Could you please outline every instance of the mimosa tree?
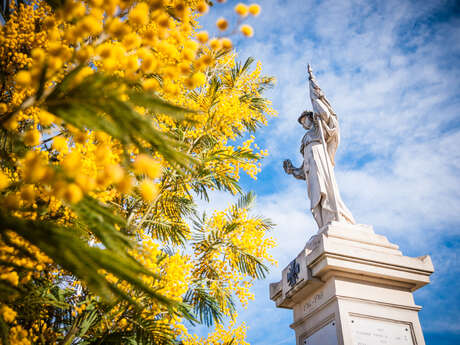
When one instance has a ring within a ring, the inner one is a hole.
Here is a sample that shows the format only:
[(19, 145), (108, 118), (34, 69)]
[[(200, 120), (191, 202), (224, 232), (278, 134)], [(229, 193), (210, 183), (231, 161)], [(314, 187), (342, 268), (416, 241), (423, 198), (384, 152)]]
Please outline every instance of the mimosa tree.
[[(273, 260), (268, 251), (275, 243), (266, 235), (272, 225), (269, 221), (250, 212), (255, 195), (243, 191), (239, 183), (240, 174), (245, 173), (255, 178), (265, 151), (258, 148), (252, 135), (274, 113), (262, 93), (273, 81), (261, 75), (261, 64), (251, 69), (252, 58), (240, 64), (228, 37), (209, 38), (207, 31), (198, 31), (198, 17), (209, 10), (209, 4), (201, 1), (150, 0), (146, 1), (48, 1), (2, 1), (3, 24), (0, 39), (0, 155), (0, 328), (2, 344), (204, 344), (245, 344), (245, 325), (236, 323), (236, 303), (245, 305), (252, 297), (250, 289), (253, 280), (263, 277)], [(239, 195), (239, 201), (224, 211), (217, 210), (209, 216), (198, 214), (196, 202), (199, 198), (207, 200), (213, 189)], [(192, 324), (217, 325), (206, 340), (194, 336)], [(242, 17), (259, 14), (259, 6), (238, 4), (234, 11)], [(241, 33), (252, 36), (252, 28), (243, 24)], [(228, 317), (231, 321), (228, 327), (223, 324)], [(225, 30), (220, 19), (217, 27)]]

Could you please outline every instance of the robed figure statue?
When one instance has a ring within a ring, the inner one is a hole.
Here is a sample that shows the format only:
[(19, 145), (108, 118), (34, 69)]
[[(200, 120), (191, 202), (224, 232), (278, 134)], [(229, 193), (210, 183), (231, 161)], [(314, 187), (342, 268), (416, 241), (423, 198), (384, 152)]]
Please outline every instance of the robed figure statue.
[(337, 116), (317, 83), (309, 64), (308, 69), (310, 89), (310, 95), (313, 111), (304, 111), (297, 120), (306, 131), (301, 142), (300, 151), (304, 160), (301, 167), (295, 169), (290, 160), (285, 160), (283, 164), (285, 172), (292, 175), (298, 179), (306, 180), (310, 202), (310, 207), (315, 220), (320, 228), (328, 224), (333, 220), (355, 224), (354, 218), (342, 200), (339, 192), (334, 173), (334, 158), (340, 139), (339, 126)]

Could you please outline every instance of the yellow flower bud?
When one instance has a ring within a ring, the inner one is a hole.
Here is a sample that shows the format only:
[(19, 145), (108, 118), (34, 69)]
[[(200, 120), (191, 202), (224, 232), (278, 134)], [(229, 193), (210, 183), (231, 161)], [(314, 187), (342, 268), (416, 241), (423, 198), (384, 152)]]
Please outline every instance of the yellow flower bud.
[(178, 67), (182, 75), (188, 75), (190, 73), (191, 69), (190, 63), (184, 62), (183, 62), (179, 64)]
[(161, 8), (163, 5), (163, 1), (165, 0), (149, 0), (148, 2), (152, 10), (155, 10)]
[(201, 31), (197, 33), (197, 36), (196, 36), (199, 42), (204, 44), (205, 43), (208, 41), (209, 36), (207, 31)]
[(133, 164), (134, 170), (137, 174), (141, 175), (145, 175), (153, 179), (154, 179), (160, 176), (161, 172), (161, 167), (160, 163), (149, 156), (145, 154), (140, 154), (136, 159)]
[(122, 180), (124, 176), (124, 172), (123, 168), (118, 165), (108, 165), (110, 166), (105, 166), (104, 171), (104, 173), (108, 180), (112, 183), (118, 183)]
[(38, 114), (38, 119), (41, 125), (46, 127), (51, 125), (53, 123), (54, 119), (54, 115), (43, 109), (40, 109), (40, 110)]
[(108, 72), (112, 72), (116, 70), (119, 64), (117, 60), (114, 58), (108, 58), (103, 61), (103, 66), (104, 70)]
[(75, 179), (75, 181), (82, 190), (83, 192), (87, 193), (95, 189), (96, 187), (96, 182), (95, 178), (89, 176), (84, 174), (78, 174)]
[[(119, 0), (105, 0), (104, 3), (103, 7), (108, 15), (112, 16), (116, 11)], [(122, 7), (121, 5), (120, 7)]]
[(187, 17), (188, 13), (188, 9), (183, 2), (180, 2), (174, 7), (175, 13), (179, 18), (184, 19)]
[(103, 59), (107, 59), (113, 56), (113, 46), (108, 43), (103, 43), (96, 48), (96, 54), (100, 56)]
[(212, 56), (208, 55), (202, 55), (199, 60), (199, 63), (204, 66), (206, 67), (212, 64), (213, 60)]
[(88, 60), (94, 55), (94, 51), (93, 47), (86, 45), (82, 47), (76, 52), (76, 58), (77, 58), (79, 62), (84, 62)]
[(67, 141), (65, 137), (59, 136), (54, 138), (53, 139), (52, 148), (60, 152), (65, 152), (68, 150)]
[(130, 176), (129, 175), (125, 175), (118, 183), (117, 188), (119, 192), (125, 194), (130, 193), (133, 187), (133, 183), (134, 179)]
[(140, 66), (139, 60), (137, 56), (138, 55), (131, 55), (127, 57), (126, 56), (125, 65), (125, 69), (129, 72), (134, 72), (138, 70)]
[(44, 178), (47, 174), (47, 168), (43, 160), (33, 151), (29, 151), (26, 155), (24, 162), (24, 180), (28, 183), (34, 183), (38, 182)]
[(128, 17), (130, 22), (135, 26), (142, 26), (147, 24), (149, 19), (149, 9), (148, 5), (144, 2), (139, 2), (135, 7), (130, 10)]
[(0, 191), (8, 187), (10, 183), (8, 176), (1, 171), (0, 172)]
[(260, 13), (261, 9), (259, 5), (257, 4), (251, 4), (249, 7), (249, 13), (250, 13), (254, 16), (258, 16)]
[(40, 132), (36, 129), (32, 129), (28, 131), (27, 131), (24, 136), (24, 144), (28, 146), (35, 146), (39, 144), (40, 142)]
[(145, 79), (142, 83), (143, 88), (148, 91), (160, 90), (160, 85), (157, 79), (153, 78), (149, 79)]
[(242, 3), (238, 3), (234, 8), (236, 13), (242, 17), (246, 17), (248, 14), (248, 10), (249, 12), (248, 6)]
[(223, 38), (221, 39), (222, 47), (224, 50), (228, 50), (232, 49), (232, 41), (228, 38)]
[(173, 57), (177, 52), (177, 50), (175, 46), (165, 41), (161, 41), (158, 45), (157, 47), (160, 52), (168, 56)]
[(78, 185), (74, 183), (70, 183), (72, 184), (68, 184), (64, 191), (63, 198), (70, 203), (76, 203), (80, 201), (82, 199), (83, 195), (82, 191)]
[(27, 87), (31, 85), (32, 81), (31, 73), (27, 71), (22, 70), (17, 73), (15, 77), (15, 80), (18, 85), (22, 87)]
[[(12, 323), (15, 319), (17, 314), (14, 310), (10, 308), (6, 305), (2, 305), (0, 309), (0, 313), (4, 321), (8, 323)], [(7, 273), (9, 274), (14, 273), (18, 274), (15, 272), (10, 272), (12, 273)], [(16, 284), (13, 285), (17, 285), (17, 282)]]
[(209, 41), (209, 46), (214, 50), (219, 50), (222, 46), (221, 41), (219, 39), (215, 38), (214, 38)]
[(48, 66), (50, 70), (55, 71), (61, 68), (63, 64), (63, 60), (59, 57), (50, 57), (47, 62)]
[(192, 40), (188, 40), (184, 43), (184, 47), (187, 48), (191, 49), (191, 50), (195, 51), (199, 48), (199, 44), (196, 41)]
[(14, 193), (10, 193), (3, 199), (3, 203), (4, 207), (11, 210), (16, 209), (18, 209), (20, 206), (20, 200), (18, 196)]
[(53, 28), (55, 24), (55, 20), (54, 19), (50, 17), (46, 17), (43, 21), (43, 27), (44, 29), (49, 30)]
[(28, 202), (32, 202), (35, 198), (35, 191), (33, 185), (27, 184), (29, 185), (25, 185), (21, 188), (20, 193), (22, 199)]
[(34, 48), (31, 53), (31, 55), (34, 61), (38, 63), (40, 63), (44, 61), (45, 57), (45, 51), (41, 48)]
[(71, 152), (70, 154), (66, 155), (62, 162), (62, 167), (66, 173), (70, 176), (75, 176), (79, 173), (78, 172), (82, 165), (81, 157), (80, 157), (79, 153), (75, 152)]
[(156, 184), (152, 181), (150, 180), (144, 180), (140, 183), (139, 188), (139, 192), (144, 200), (144, 201), (148, 203), (153, 201), (155, 198), (158, 192), (158, 188)]
[(203, 14), (207, 13), (209, 10), (209, 6), (204, 2), (202, 2), (197, 5), (197, 11)]
[(142, 58), (141, 67), (142, 71), (145, 73), (153, 73), (155, 70), (157, 66), (157, 62), (151, 52), (146, 52), (148, 53), (143, 54)]
[(144, 44), (151, 46), (155, 44), (156, 36), (156, 34), (154, 30), (147, 30), (143, 33), (142, 37), (144, 42)]
[(218, 30), (225, 31), (228, 27), (228, 22), (225, 18), (221, 17), (216, 21), (216, 26), (220, 29)]
[(107, 32), (116, 38), (121, 38), (123, 37), (130, 32), (130, 27), (120, 20), (120, 18), (116, 17), (111, 19), (107, 22)]
[(125, 36), (122, 42), (122, 43), (124, 47), (127, 51), (132, 50), (139, 47), (141, 45), (142, 41), (140, 37), (135, 33), (130, 33)]
[(85, 15), (86, 13), (86, 8), (84, 4), (79, 2), (78, 1), (72, 11), (72, 15), (76, 17), (81, 17)]
[(182, 51), (182, 57), (186, 60), (191, 61), (195, 59), (196, 53), (192, 49), (188, 48), (184, 48)]
[(92, 36), (100, 34), (102, 32), (103, 28), (102, 22), (99, 19), (92, 15), (88, 16), (86, 16), (81, 19), (78, 24), (78, 28), (87, 35), (92, 35)]
[(17, 116), (13, 116), (7, 120), (3, 125), (5, 129), (12, 131), (17, 130), (17, 129), (19, 125), (18, 121), (18, 117)]
[(76, 143), (83, 144), (85, 143), (88, 137), (87, 133), (83, 131), (76, 131), (78, 132), (74, 133), (73, 138)]
[(58, 181), (53, 181), (53, 190), (56, 197), (60, 199), (63, 198), (63, 195), (67, 186), (67, 184), (66, 182), (61, 180), (56, 180)]
[(243, 34), (244, 36), (248, 37), (252, 37), (254, 33), (253, 32), (253, 28), (249, 25), (245, 24), (240, 26), (240, 30)]
[(206, 76), (201, 72), (196, 72), (198, 73), (194, 73), (191, 78), (192, 78), (192, 80), (194, 87), (196, 87), (200, 86), (205, 83), (206, 79)]
[(103, 131), (96, 131), (95, 133), (94, 131), (95, 139), (96, 139), (98, 143), (106, 143), (110, 141), (110, 136), (106, 133)]
[(109, 149), (106, 146), (102, 145), (98, 145), (95, 152), (95, 155), (98, 163), (102, 165), (105, 165), (105, 163), (109, 158), (111, 153)]
[(156, 19), (156, 20), (160, 28), (166, 29), (170, 27), (170, 16), (165, 13), (161, 15)]

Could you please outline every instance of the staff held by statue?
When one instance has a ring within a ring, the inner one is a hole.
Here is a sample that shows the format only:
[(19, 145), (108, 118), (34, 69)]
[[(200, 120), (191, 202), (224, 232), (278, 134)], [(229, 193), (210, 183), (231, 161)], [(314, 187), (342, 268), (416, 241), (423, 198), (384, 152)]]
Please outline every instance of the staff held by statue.
[[(332, 163), (331, 158), (326, 147), (326, 144), (323, 129), (322, 120), (320, 114), (314, 112), (313, 115), (316, 119), (318, 126), (320, 134), (321, 142), (324, 152), (324, 153), (327, 158), (327, 163), (329, 183), (331, 184), (333, 183), (332, 176)], [(340, 221), (339, 214), (339, 209), (337, 201), (337, 198), (335, 194), (335, 189), (332, 189), (332, 199), (335, 209), (336, 221)], [(310, 87), (315, 87), (312, 84), (314, 78), (310, 64), (308, 64), (307, 69), (309, 77), (308, 76)], [(311, 96), (310, 95), (312, 104), (316, 101)], [(328, 101), (326, 99), (325, 103), (331, 108)], [(322, 94), (320, 99), (325, 97)], [(333, 116), (333, 114), (330, 115)]]

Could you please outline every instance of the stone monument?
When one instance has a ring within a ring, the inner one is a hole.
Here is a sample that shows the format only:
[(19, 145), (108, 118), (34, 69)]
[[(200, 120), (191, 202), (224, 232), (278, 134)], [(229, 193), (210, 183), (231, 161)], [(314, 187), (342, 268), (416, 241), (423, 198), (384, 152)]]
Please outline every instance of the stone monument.
[(313, 110), (302, 112), (298, 120), (306, 131), (299, 150), (303, 157), (303, 165), (296, 169), (288, 159), (282, 164), (287, 174), (306, 181), (311, 210), (319, 229), (293, 261), (283, 269), (281, 281), (270, 284), (270, 297), (278, 308), (293, 309), (294, 321), (291, 325), (295, 332), (297, 345), (421, 345), (425, 344), (418, 316), (421, 307), (415, 304), (412, 292), (429, 283), (429, 277), (434, 271), (430, 256), (424, 256), (415, 258), (404, 256), (395, 244), (390, 243), (385, 236), (376, 234), (371, 226), (357, 224), (341, 198), (334, 174), (334, 158), (340, 139), (338, 118), (318, 84), (308, 64), (310, 96)]

